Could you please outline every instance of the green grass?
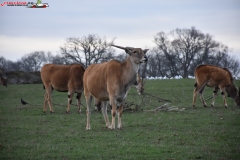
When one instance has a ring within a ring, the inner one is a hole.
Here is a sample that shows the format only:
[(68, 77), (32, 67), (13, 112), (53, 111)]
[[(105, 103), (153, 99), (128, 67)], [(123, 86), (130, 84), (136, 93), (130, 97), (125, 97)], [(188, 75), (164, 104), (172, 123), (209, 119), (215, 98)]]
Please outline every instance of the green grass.
[[(122, 118), (123, 126), (123, 130), (109, 130), (105, 128), (105, 123), (102, 114), (98, 112), (93, 112), (91, 118), (91, 131), (85, 131), (86, 119), (85, 108), (83, 108), (83, 114), (77, 114), (77, 106), (71, 106), (71, 114), (65, 114), (66, 107), (58, 106), (54, 106), (55, 114), (50, 114), (48, 109), (47, 113), (43, 115), (43, 99), (44, 91), (41, 84), (17, 85), (9, 85), (7, 89), (0, 86), (0, 159), (32, 159), (139, 159), (165, 159), (163, 160), (196, 159), (227, 160), (240, 158), (240, 109), (238, 109), (232, 99), (227, 98), (229, 108), (225, 109), (223, 103), (222, 96), (217, 96), (214, 109), (210, 107), (204, 108), (201, 104), (198, 97), (197, 102), (197, 109), (192, 110), (192, 97), (194, 80), (190, 79), (184, 79), (180, 80), (150, 80), (145, 82), (145, 92), (161, 98), (171, 100), (170, 102), (160, 102), (156, 99), (149, 96), (136, 96), (136, 90), (132, 88), (127, 101), (139, 105), (138, 111), (125, 111)], [(169, 106), (175, 106), (186, 109), (180, 112), (175, 111), (167, 112), (146, 112), (142, 110), (152, 110), (164, 104), (165, 103), (170, 103)], [(62, 93), (54, 91), (53, 94), (53, 103), (67, 105), (67, 93)], [(21, 109), (20, 97), (33, 105)], [(204, 94), (205, 98), (211, 96), (213, 89), (206, 88)], [(240, 86), (240, 81), (236, 81), (237, 86)], [(81, 100), (85, 104), (84, 95)], [(209, 107), (211, 102), (207, 101)]]

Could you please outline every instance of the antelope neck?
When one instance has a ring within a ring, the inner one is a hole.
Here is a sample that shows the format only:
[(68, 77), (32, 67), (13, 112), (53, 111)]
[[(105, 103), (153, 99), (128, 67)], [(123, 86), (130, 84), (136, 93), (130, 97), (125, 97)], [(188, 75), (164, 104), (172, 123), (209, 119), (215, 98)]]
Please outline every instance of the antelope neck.
[(136, 80), (136, 76), (138, 72), (139, 68), (139, 65), (141, 64), (136, 64), (136, 63), (132, 61), (130, 57), (129, 57), (124, 61), (122, 66), (123, 68), (123, 81), (125, 84), (134, 85), (134, 84)]

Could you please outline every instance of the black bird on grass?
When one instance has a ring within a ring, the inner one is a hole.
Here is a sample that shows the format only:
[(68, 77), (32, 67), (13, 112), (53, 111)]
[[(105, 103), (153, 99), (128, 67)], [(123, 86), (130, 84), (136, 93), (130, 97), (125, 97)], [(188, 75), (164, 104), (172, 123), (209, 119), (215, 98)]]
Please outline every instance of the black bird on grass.
[(22, 98), (21, 101), (22, 105), (25, 105), (29, 103), (25, 102)]

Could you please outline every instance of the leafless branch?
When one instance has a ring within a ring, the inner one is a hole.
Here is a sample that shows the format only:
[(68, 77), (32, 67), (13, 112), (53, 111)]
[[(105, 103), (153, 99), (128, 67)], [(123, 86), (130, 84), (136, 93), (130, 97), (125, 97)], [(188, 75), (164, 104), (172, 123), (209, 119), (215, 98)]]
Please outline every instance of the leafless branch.
[(185, 108), (179, 109), (178, 107), (172, 106), (167, 106), (170, 104), (166, 103), (165, 104), (161, 106), (156, 108), (153, 110), (145, 110), (143, 111), (150, 112), (165, 111), (181, 111), (185, 110)]
[(158, 97), (148, 93), (144, 92), (143, 94), (145, 94), (151, 97), (158, 99), (159, 102), (165, 101), (170, 102), (172, 101), (170, 100)]
[(178, 102), (183, 102), (177, 98), (174, 94), (173, 90), (173, 86), (171, 91), (172, 91), (173, 98), (174, 96), (175, 100), (176, 98)]

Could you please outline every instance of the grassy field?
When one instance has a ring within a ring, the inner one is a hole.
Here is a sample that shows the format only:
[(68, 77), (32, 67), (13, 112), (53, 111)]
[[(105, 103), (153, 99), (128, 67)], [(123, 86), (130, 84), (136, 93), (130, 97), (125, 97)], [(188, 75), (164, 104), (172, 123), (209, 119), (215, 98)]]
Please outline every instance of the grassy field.
[[(54, 105), (55, 113), (53, 114), (49, 113), (43, 114), (43, 97), (44, 91), (41, 84), (15, 85), (11, 85), (7, 88), (0, 87), (0, 159), (22, 160), (31, 159), (62, 159), (66, 160), (77, 159), (146, 159), (148, 160), (153, 159), (174, 160), (185, 159), (233, 160), (240, 159), (240, 108), (236, 107), (232, 99), (227, 98), (229, 108), (225, 109), (223, 103), (222, 96), (217, 96), (214, 109), (210, 107), (204, 108), (201, 104), (198, 97), (197, 102), (197, 108), (192, 110), (192, 97), (194, 80), (190, 79), (183, 79), (179, 80), (148, 80), (145, 84), (145, 92), (162, 99), (170, 100), (172, 102), (159, 101), (158, 99), (148, 95), (136, 96), (136, 90), (132, 88), (128, 98), (128, 103), (132, 103), (137, 106), (137, 111), (126, 110), (123, 114), (123, 130), (112, 130), (105, 129), (105, 123), (102, 114), (93, 110), (91, 118), (91, 131), (85, 131), (86, 119), (85, 108), (83, 107), (83, 114), (77, 114), (77, 106), (71, 106), (71, 114), (65, 114), (66, 107)], [(67, 105), (67, 93), (62, 93), (54, 91), (53, 94), (53, 103)], [(184, 111), (166, 111), (148, 112), (144, 110), (152, 110), (166, 103), (170, 103), (167, 105), (177, 107)], [(204, 94), (205, 98), (211, 96), (213, 89), (206, 88)], [(23, 108), (20, 102), (21, 98), (32, 104)], [(85, 104), (84, 96), (82, 96), (82, 103)], [(237, 86), (240, 86), (240, 81), (236, 81)], [(206, 102), (210, 106), (210, 100)]]

